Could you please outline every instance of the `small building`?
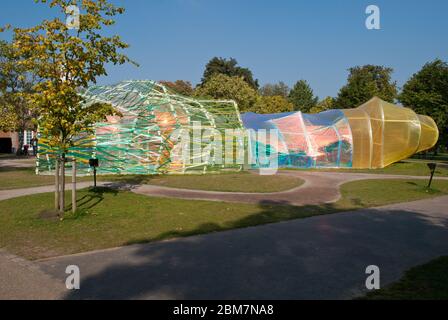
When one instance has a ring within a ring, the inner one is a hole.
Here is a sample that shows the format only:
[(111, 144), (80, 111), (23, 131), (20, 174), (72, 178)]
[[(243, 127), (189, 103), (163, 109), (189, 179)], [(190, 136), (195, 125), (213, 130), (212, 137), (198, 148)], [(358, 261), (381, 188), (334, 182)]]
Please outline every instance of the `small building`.
[(0, 153), (5, 154), (15, 154), (19, 148), (20, 140), (23, 136), (23, 143), (22, 150), (25, 145), (28, 145), (28, 150), (31, 155), (33, 151), (33, 146), (32, 139), (37, 136), (36, 132), (32, 130), (26, 130), (22, 132), (6, 132), (0, 131)]

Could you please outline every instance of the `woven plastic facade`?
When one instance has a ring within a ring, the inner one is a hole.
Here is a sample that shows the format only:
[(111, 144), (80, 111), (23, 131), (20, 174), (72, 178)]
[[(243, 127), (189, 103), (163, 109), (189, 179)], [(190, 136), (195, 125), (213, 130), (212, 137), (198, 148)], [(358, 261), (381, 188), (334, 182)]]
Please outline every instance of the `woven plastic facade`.
[[(236, 103), (232, 101), (197, 100), (172, 93), (163, 86), (152, 81), (126, 81), (113, 86), (94, 86), (82, 93), (87, 105), (98, 102), (109, 103), (122, 113), (123, 117), (108, 117), (106, 122), (96, 124), (92, 135), (80, 135), (67, 153), (67, 157), (77, 158), (79, 174), (90, 174), (89, 159), (96, 158), (100, 161), (99, 174), (144, 174), (208, 172), (226, 170), (241, 170), (250, 158), (252, 169), (270, 166), (263, 160), (274, 157), (278, 167), (307, 168), (382, 168), (435, 145), (438, 139), (438, 128), (430, 117), (418, 115), (410, 109), (402, 107), (374, 98), (356, 109), (329, 110), (318, 114), (305, 114), (298, 112), (265, 115), (250, 113), (240, 115)], [(42, 174), (54, 172), (56, 158), (60, 151), (50, 147), (47, 138), (40, 135), (37, 171)], [(188, 139), (188, 153), (181, 153), (182, 145), (175, 133), (184, 130), (190, 135), (199, 123), (200, 127), (199, 139)], [(243, 132), (243, 139), (225, 136), (227, 128)], [(214, 142), (219, 135), (221, 140), (221, 151), (217, 153)], [(241, 151), (236, 150), (243, 150), (243, 162), (233, 161)], [(264, 128), (269, 138), (264, 140), (260, 130)], [(231, 161), (218, 161), (217, 156)]]
[[(93, 135), (82, 135), (76, 139), (73, 147), (68, 151), (67, 156), (76, 158), (78, 162), (78, 171), (81, 175), (90, 173), (89, 158), (99, 158), (100, 166), (97, 173), (104, 174), (146, 174), (204, 172), (220, 170), (240, 170), (243, 165), (215, 165), (213, 161), (204, 156), (204, 151), (213, 139), (204, 135), (213, 130), (224, 133), (225, 129), (243, 129), (239, 112), (236, 103), (232, 101), (210, 101), (196, 100), (174, 94), (162, 85), (152, 81), (127, 81), (111, 86), (98, 86), (92, 87), (82, 93), (87, 105), (97, 102), (108, 103), (115, 107), (122, 113), (123, 117), (108, 117), (106, 122), (96, 124)], [(183, 130), (191, 132), (196, 124), (200, 124), (203, 137), (201, 141), (191, 140), (190, 152), (188, 161), (183, 161), (183, 157), (172, 157), (173, 150), (180, 145), (178, 137), (174, 137), (174, 133)], [(39, 139), (39, 148), (37, 168), (39, 173), (44, 174), (54, 172), (55, 160), (59, 151), (50, 147), (46, 138), (42, 136)]]
[[(249, 113), (242, 115), (245, 127), (254, 130), (251, 135), (251, 151), (257, 161), (255, 167), (269, 166), (260, 160), (264, 154), (275, 154), (279, 167), (308, 168), (383, 168), (393, 163), (407, 158), (415, 153), (432, 148), (438, 140), (438, 130), (434, 121), (428, 116), (418, 115), (410, 109), (394, 105), (375, 97), (361, 106), (355, 109), (331, 110), (317, 114), (303, 114), (299, 112), (264, 115)], [(260, 140), (255, 132), (260, 129), (272, 130), (276, 129), (275, 141), (277, 145), (266, 143), (266, 139)]]

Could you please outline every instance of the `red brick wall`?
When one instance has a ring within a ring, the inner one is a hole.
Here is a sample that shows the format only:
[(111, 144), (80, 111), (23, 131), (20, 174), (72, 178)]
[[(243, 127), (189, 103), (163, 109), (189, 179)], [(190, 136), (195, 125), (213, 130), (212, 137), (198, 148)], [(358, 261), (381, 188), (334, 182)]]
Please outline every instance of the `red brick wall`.
[(4, 132), (0, 131), (0, 138), (11, 138), (12, 140), (12, 147), (16, 150), (18, 149), (19, 141), (18, 133), (16, 132)]

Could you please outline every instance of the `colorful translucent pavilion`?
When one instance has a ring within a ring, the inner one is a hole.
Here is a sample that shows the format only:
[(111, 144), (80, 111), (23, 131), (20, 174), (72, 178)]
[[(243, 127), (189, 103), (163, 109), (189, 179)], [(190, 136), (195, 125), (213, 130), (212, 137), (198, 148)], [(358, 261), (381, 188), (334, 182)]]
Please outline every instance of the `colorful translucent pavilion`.
[[(236, 103), (232, 101), (197, 100), (175, 94), (162, 85), (152, 81), (127, 81), (111, 86), (94, 86), (82, 93), (87, 105), (99, 102), (111, 104), (122, 113), (123, 117), (108, 117), (106, 122), (96, 124), (93, 135), (78, 137), (73, 147), (68, 151), (67, 156), (77, 158), (79, 167), (78, 173), (90, 173), (89, 158), (97, 158), (101, 164), (97, 171), (101, 174), (146, 174), (203, 172), (221, 170), (240, 170), (243, 166), (238, 164), (216, 165), (213, 159), (204, 156), (204, 151), (214, 138), (204, 136), (212, 129), (223, 134), (226, 129), (243, 129), (241, 118)], [(191, 140), (190, 152), (188, 161), (183, 161), (182, 157), (172, 157), (172, 152), (178, 147), (179, 137), (173, 136), (183, 130), (191, 131), (197, 123), (201, 125), (203, 136), (202, 141)], [(49, 146), (46, 137), (40, 136), (39, 141), (38, 166), (38, 173), (49, 173), (54, 170), (56, 158), (59, 151)]]
[[(261, 152), (277, 154), (279, 167), (311, 168), (327, 167), (336, 168), (382, 168), (400, 160), (405, 159), (416, 153), (432, 148), (438, 140), (438, 130), (434, 121), (428, 116), (418, 115), (410, 109), (394, 105), (375, 97), (359, 107), (355, 109), (329, 110), (318, 114), (305, 114), (298, 112), (262, 115), (249, 113), (242, 116), (245, 127), (253, 130), (266, 129), (270, 130), (276, 129), (278, 133), (277, 142), (277, 148), (258, 140), (256, 135), (252, 134), (251, 152), (256, 155), (254, 159), (260, 159)], [(259, 161), (256, 166), (264, 166)]]
[[(152, 81), (127, 81), (111, 86), (94, 86), (82, 93), (86, 104), (101, 102), (111, 104), (122, 113), (123, 117), (108, 117), (106, 122), (95, 124), (94, 135), (80, 135), (66, 156), (77, 158), (80, 173), (90, 173), (89, 158), (96, 158), (100, 160), (99, 174), (144, 174), (206, 172), (225, 170), (241, 170), (245, 163), (217, 161), (216, 152), (209, 152), (218, 132), (223, 142), (226, 138), (225, 133), (228, 129), (247, 132), (242, 140), (231, 138), (232, 147), (221, 150), (223, 157), (228, 157), (228, 152), (237, 153), (236, 149), (244, 148), (245, 160), (252, 159), (249, 167), (260, 168), (266, 166), (261, 155), (268, 154), (274, 156), (279, 167), (305, 168), (381, 168), (408, 157), (415, 153), (432, 148), (438, 140), (438, 128), (430, 117), (418, 115), (412, 110), (374, 98), (355, 109), (331, 110), (316, 114), (305, 114), (298, 112), (265, 115), (250, 113), (240, 115), (236, 103), (232, 101), (197, 100), (172, 93), (162, 85)], [(59, 151), (49, 147), (46, 137), (39, 137), (38, 173), (49, 173), (53, 171)], [(175, 135), (181, 130), (191, 131), (200, 123), (202, 139), (189, 139), (189, 153), (173, 157), (179, 149), (180, 140)], [(257, 134), (262, 128), (276, 137), (277, 144), (271, 144)]]

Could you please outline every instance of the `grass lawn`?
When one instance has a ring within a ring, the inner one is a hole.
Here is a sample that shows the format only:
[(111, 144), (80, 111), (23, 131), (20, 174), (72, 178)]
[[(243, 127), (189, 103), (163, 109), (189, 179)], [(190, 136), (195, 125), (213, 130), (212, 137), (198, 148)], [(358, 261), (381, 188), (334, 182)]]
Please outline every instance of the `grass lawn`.
[(36, 176), (33, 168), (20, 168), (0, 167), (0, 190), (4, 190), (21, 188), (32, 187), (47, 185), (54, 183), (54, 178), (50, 176)]
[(429, 153), (425, 156), (424, 154), (417, 154), (411, 157), (414, 159), (420, 159), (442, 161), (448, 161), (448, 153), (439, 153), (436, 155), (433, 154), (433, 153)]
[[(160, 198), (147, 197), (129, 192), (100, 188), (95, 192), (91, 190), (81, 190), (78, 195), (78, 206), (81, 210), (76, 214), (66, 213), (66, 219), (62, 221), (45, 218), (45, 211), (53, 204), (53, 194), (41, 194), (0, 201), (0, 247), (26, 258), (36, 259), (124, 245), (192, 235), (257, 225), (330, 213), (448, 194), (448, 181), (434, 181), (433, 191), (425, 192), (425, 181), (402, 180), (385, 182), (376, 180), (347, 183), (342, 188), (343, 199), (334, 204), (297, 207), (284, 205), (266, 204), (247, 204)], [(70, 202), (70, 193), (67, 193), (67, 203)]]
[[(413, 160), (410, 162), (399, 162), (382, 169), (291, 169), (294, 170), (325, 171), (336, 172), (348, 172), (359, 173), (382, 174), (404, 175), (425, 176), (429, 176), (430, 172), (425, 161)], [(443, 166), (439, 165), (436, 169), (435, 173), (435, 177), (444, 177), (448, 176), (448, 164), (444, 164)]]
[[(231, 192), (264, 193), (286, 191), (302, 185), (304, 181), (296, 177), (282, 176), (263, 176), (246, 172), (239, 173), (214, 174), (200, 175), (170, 175), (147, 177), (143, 176), (144, 182), (149, 184), (174, 188), (218, 191)], [(101, 177), (105, 180), (109, 179), (127, 181), (126, 175), (121, 177)], [(134, 181), (139, 182), (139, 177), (131, 177), (130, 182)]]
[[(24, 168), (0, 167), (0, 190), (8, 190), (22, 188), (28, 188), (41, 186), (50, 185), (54, 184), (54, 176), (39, 176), (35, 174), (35, 168)], [(90, 181), (93, 179), (89, 177), (83, 177), (78, 179), (81, 181)], [(71, 182), (71, 178), (68, 178), (67, 182)]]
[[(203, 190), (238, 192), (260, 192), (260, 193), (285, 191), (301, 185), (304, 182), (295, 177), (275, 176), (262, 176), (241, 172), (239, 173), (230, 173), (199, 175), (174, 175), (156, 176), (150, 175), (98, 176), (98, 181), (118, 181), (130, 183), (145, 183), (176, 188), (185, 188)], [(55, 182), (53, 176), (36, 176), (33, 168), (22, 168), (0, 167), (0, 190), (4, 190), (51, 185)], [(425, 176), (429, 176), (429, 170), (424, 162), (419, 161), (415, 162), (397, 163), (386, 168), (373, 170), (341, 169), (309, 169), (317, 171), (328, 171), (383, 174), (391, 174)], [(448, 166), (436, 168), (435, 177), (448, 177)], [(93, 177), (79, 177), (77, 181), (92, 181)], [(297, 170), (308, 170), (306, 169), (294, 169)]]
[(426, 188), (428, 181), (424, 180), (363, 180), (348, 183), (342, 186), (341, 191), (342, 197), (337, 204), (347, 207), (362, 208), (386, 205), (394, 203), (407, 202), (442, 195), (448, 194), (448, 180), (434, 180), (429, 191)]
[(371, 292), (362, 299), (371, 300), (444, 300), (448, 300), (448, 255), (434, 260), (426, 264), (413, 268), (406, 272), (404, 276), (399, 281), (379, 290)]
[[(177, 188), (188, 188), (202, 190), (206, 190), (236, 192), (258, 192), (260, 193), (285, 191), (300, 186), (304, 181), (296, 177), (278, 176), (263, 176), (247, 173), (249, 172), (242, 172), (240, 173), (208, 174), (206, 175), (172, 175), (158, 176), (152, 175), (98, 176), (98, 181), (119, 181), (129, 183), (146, 183), (163, 186)], [(6, 190), (51, 185), (54, 183), (54, 176), (39, 176), (35, 174), (34, 168), (22, 168), (0, 167), (0, 190)], [(93, 177), (79, 177), (77, 181), (93, 181)], [(67, 182), (71, 182), (71, 177), (67, 176)]]

